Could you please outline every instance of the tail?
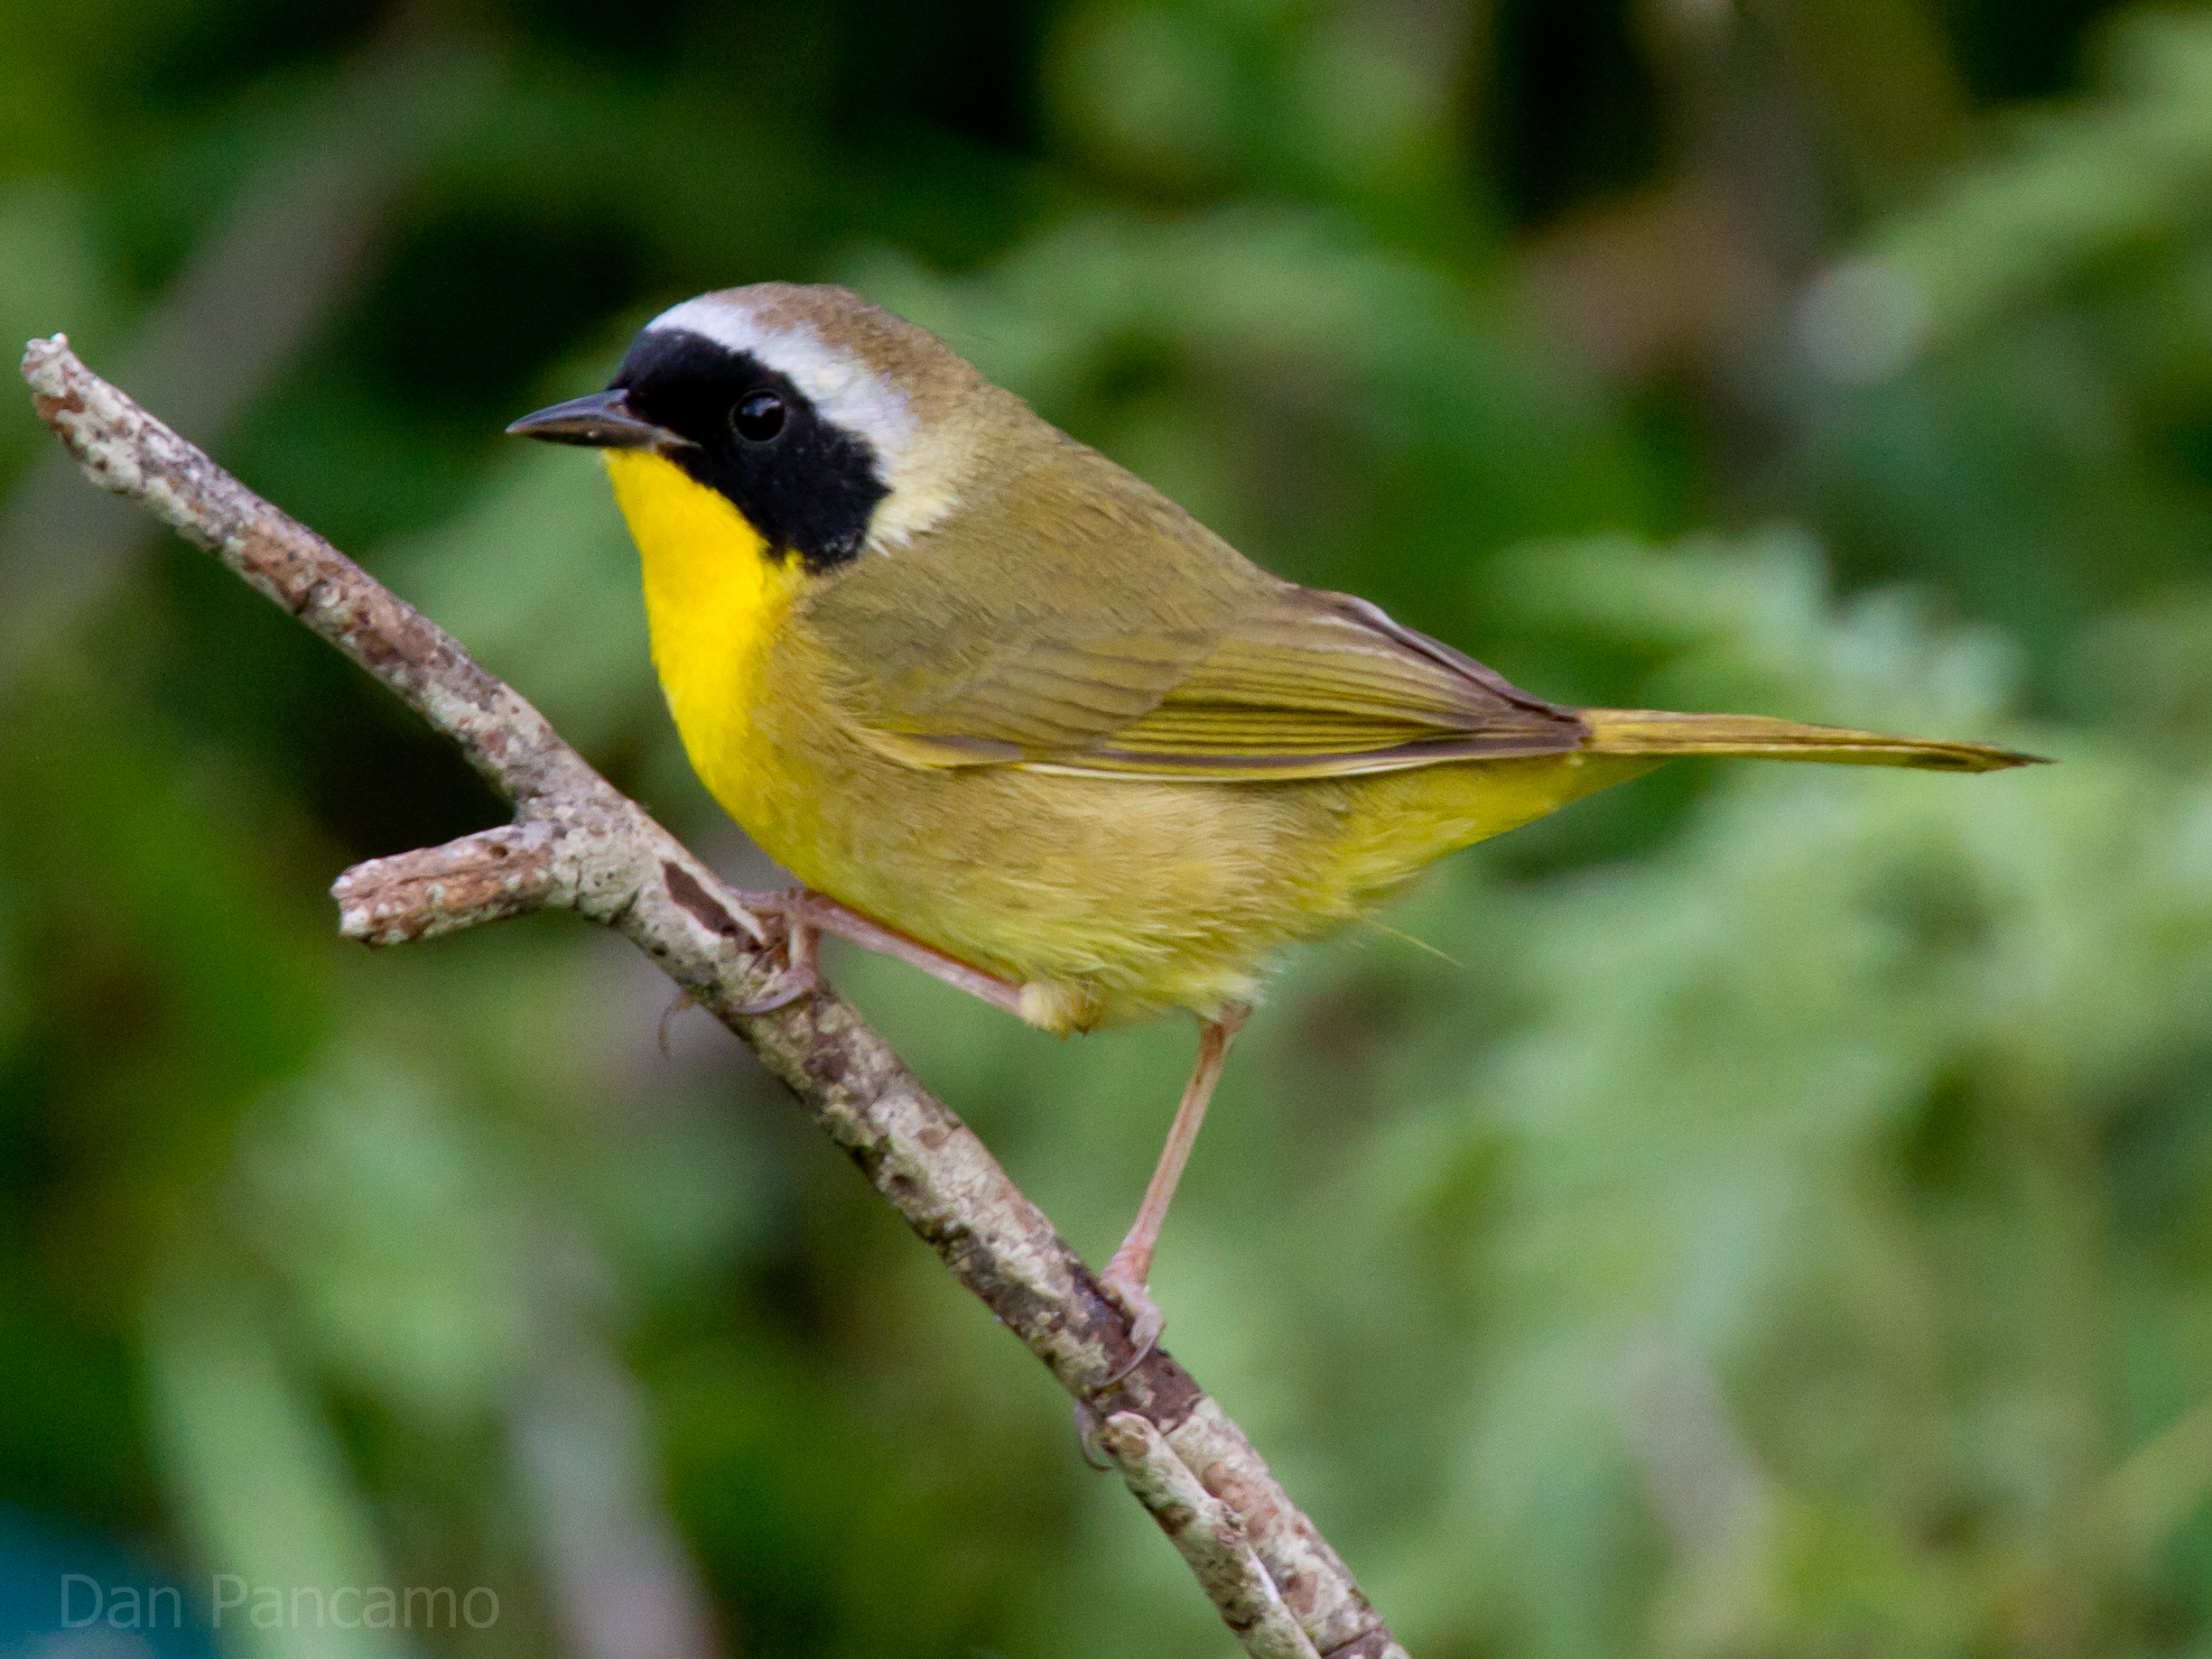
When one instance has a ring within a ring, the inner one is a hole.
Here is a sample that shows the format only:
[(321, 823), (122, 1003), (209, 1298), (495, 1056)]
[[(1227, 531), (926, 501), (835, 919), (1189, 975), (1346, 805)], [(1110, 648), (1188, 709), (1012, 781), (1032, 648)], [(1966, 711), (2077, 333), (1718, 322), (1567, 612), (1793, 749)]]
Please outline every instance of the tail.
[(1979, 772), (2045, 762), (2046, 757), (1977, 744), (1903, 737), (1805, 724), (1759, 716), (1688, 714), (1650, 710), (1578, 709), (1592, 733), (1583, 746), (1585, 753), (1662, 755), (1707, 755)]

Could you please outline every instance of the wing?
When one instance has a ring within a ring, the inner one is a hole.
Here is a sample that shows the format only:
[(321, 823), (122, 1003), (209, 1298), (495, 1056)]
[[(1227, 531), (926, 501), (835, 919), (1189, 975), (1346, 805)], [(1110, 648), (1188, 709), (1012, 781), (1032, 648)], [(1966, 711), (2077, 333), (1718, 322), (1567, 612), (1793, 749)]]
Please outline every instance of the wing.
[(1476, 662), (1399, 624), (1363, 599), (1283, 584), (1231, 616), (1206, 655), (1149, 709), (1073, 752), (1022, 757), (1030, 765), (1126, 774), (1258, 781), (1389, 770), (1459, 758), (1554, 753), (1577, 748), (1587, 732), (1576, 716), (1522, 692)]
[[(1474, 660), (1400, 625), (1362, 599), (1301, 588), (1262, 572), (1153, 492), (1114, 468), (1119, 490), (1052, 491), (1059, 501), (1039, 502), (1033, 492), (1054, 478), (1025, 480), (1028, 492), (962, 515), (958, 550), (917, 544), (859, 570), (810, 607), (809, 620), (845, 668), (840, 698), (866, 741), (905, 764), (925, 768), (999, 764), (1087, 774), (1254, 782), (1399, 769), (1457, 758), (1555, 753), (1578, 748), (1587, 730), (1575, 714), (1522, 692)], [(1039, 523), (1066, 527), (1045, 557), (1023, 532)]]

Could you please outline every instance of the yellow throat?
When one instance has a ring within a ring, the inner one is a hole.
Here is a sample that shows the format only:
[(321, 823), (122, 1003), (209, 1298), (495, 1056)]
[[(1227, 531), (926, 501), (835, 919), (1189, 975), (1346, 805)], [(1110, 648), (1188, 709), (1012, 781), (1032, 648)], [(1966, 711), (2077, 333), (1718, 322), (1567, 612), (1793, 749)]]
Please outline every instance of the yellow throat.
[(616, 497), (641, 554), (644, 594), (654, 661), (674, 718), (694, 768), (722, 804), (743, 824), (755, 820), (748, 782), (760, 774), (752, 713), (759, 698), (766, 648), (781, 626), (807, 575), (796, 557), (772, 560), (759, 533), (724, 496), (693, 480), (672, 461), (643, 450), (603, 450)]

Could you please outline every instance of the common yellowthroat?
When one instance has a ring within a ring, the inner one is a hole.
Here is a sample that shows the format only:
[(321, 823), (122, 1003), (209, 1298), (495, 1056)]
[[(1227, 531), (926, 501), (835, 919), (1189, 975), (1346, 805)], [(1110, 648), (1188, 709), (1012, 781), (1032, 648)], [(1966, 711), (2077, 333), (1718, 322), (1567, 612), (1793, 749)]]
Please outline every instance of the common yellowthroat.
[(1894, 737), (1763, 718), (1570, 708), (1546, 701), (1363, 601), (1270, 576), (1114, 462), (1053, 428), (930, 334), (840, 288), (767, 283), (698, 296), (654, 319), (631, 344), (609, 388), (524, 417), (510, 432), (599, 449), (641, 556), (654, 660), (689, 758), (715, 798), (810, 891), (757, 901), (787, 921), (790, 963), (768, 1005), (810, 990), (817, 928), (894, 953), (1047, 1029), (1064, 1034), (1186, 1009), (1202, 1023), (1200, 1056), (1135, 1224), (1103, 1275), (1148, 1349), (1161, 1322), (1145, 1288), (1157, 1234), (1227, 1051), (1270, 958), (1287, 945), (1370, 913), (1436, 858), (1680, 755), (1718, 755), (1982, 771), (2033, 758), (1982, 745)]

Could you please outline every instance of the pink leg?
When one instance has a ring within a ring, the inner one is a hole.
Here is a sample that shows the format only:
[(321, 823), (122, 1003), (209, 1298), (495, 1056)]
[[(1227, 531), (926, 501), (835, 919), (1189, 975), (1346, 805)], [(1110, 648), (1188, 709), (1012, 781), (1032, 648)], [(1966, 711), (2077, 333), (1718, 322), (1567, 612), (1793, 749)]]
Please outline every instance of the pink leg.
[(1202, 1022), (1198, 1057), (1135, 1221), (1101, 1275), (1101, 1284), (1131, 1317), (1131, 1339), (1138, 1351), (1125, 1375), (1150, 1351), (1164, 1327), (1164, 1317), (1148, 1293), (1147, 1282), (1160, 1230), (1232, 1042), (1252, 1010), (1246, 1004), (1227, 1004), (1217, 1019)]
[(766, 1013), (816, 990), (821, 983), (814, 951), (817, 933), (831, 933), (915, 967), (1004, 1011), (1019, 1015), (1020, 988), (926, 946), (820, 894), (804, 891), (740, 894), (746, 909), (783, 918), (788, 931), (787, 966), (745, 1013)]

